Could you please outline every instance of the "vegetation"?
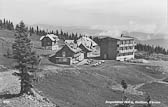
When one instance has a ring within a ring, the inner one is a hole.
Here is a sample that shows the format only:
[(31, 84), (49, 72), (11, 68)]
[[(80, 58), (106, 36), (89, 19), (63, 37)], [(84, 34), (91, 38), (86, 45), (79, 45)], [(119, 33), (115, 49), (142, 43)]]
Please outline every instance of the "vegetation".
[(125, 95), (125, 91), (127, 88), (127, 84), (125, 80), (122, 80), (121, 83), (121, 85), (123, 89), (123, 104), (124, 106), (122, 107), (126, 107), (130, 105), (126, 104), (125, 103), (126, 99), (127, 101), (127, 96)]
[(139, 44), (141, 43), (137, 44), (135, 48), (139, 51), (144, 51), (149, 53), (150, 54), (155, 53), (159, 54), (159, 53), (163, 54), (168, 55), (168, 50), (166, 50), (166, 49), (159, 46), (156, 46), (156, 47), (144, 44)]
[(150, 101), (151, 101), (150, 95), (147, 95), (145, 99), (147, 102), (147, 103), (146, 107), (151, 107)]
[(3, 19), (3, 22), (0, 18), (0, 29), (3, 29), (14, 30), (14, 27), (13, 22), (12, 22), (9, 20)]
[[(29, 34), (31, 37), (34, 33), (35, 34), (39, 36), (43, 36), (47, 34), (53, 34), (57, 35), (59, 39), (66, 40), (66, 39), (71, 40), (75, 40), (75, 41), (81, 37), (84, 36), (85, 36), (87, 35), (75, 33), (71, 33), (65, 32), (61, 29), (60, 31), (58, 30), (52, 31), (54, 30), (49, 31), (45, 29), (46, 30), (42, 29), (44, 30), (40, 29), (39, 25), (38, 27), (37, 25), (36, 28), (30, 26), (29, 28), (27, 27), (26, 27)], [(15, 26), (17, 27), (14, 27), (13, 22), (12, 22), (9, 20), (3, 19), (3, 22), (0, 18), (0, 29), (14, 30), (18, 30), (15, 28), (18, 28), (18, 25)], [(92, 39), (92, 36), (89, 37)]]
[[(32, 82), (31, 78), (32, 78), (31, 74), (29, 73), (35, 71), (34, 66), (38, 64), (38, 58), (35, 53), (35, 52), (32, 51), (32, 46), (31, 41), (28, 37), (28, 33), (27, 28), (26, 28), (24, 23), (21, 21), (16, 27), (15, 42), (14, 42), (12, 47), (13, 49), (13, 56), (17, 61), (17, 65), (15, 67), (21, 72), (19, 73), (15, 73), (16, 75), (20, 77), (21, 82), (21, 86), (20, 95), (24, 94), (24, 93), (28, 94), (32, 94), (31, 90), (32, 86), (31, 82)], [(31, 70), (30, 68), (31, 66)]]

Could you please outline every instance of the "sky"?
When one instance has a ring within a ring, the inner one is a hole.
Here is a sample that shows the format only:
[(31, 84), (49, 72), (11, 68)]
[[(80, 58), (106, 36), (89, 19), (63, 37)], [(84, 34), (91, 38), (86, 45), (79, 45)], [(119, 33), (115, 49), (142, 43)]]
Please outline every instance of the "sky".
[(137, 30), (146, 30), (146, 32), (166, 32), (167, 24), (167, 0), (0, 0), (0, 18), (6, 18), (11, 20), (15, 23), (19, 23), (22, 19), (26, 24), (32, 25), (30, 24), (49, 24), (61, 26), (90, 26), (94, 29), (106, 29), (107, 31), (113, 29)]

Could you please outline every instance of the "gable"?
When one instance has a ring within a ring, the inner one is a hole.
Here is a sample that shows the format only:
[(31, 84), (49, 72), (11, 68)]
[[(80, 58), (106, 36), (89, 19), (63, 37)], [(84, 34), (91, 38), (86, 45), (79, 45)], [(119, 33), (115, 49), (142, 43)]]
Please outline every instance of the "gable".
[(64, 45), (64, 47), (63, 47), (58, 51), (57, 51), (55, 55), (57, 56), (55, 57), (63, 57), (63, 53), (65, 53), (65, 57), (73, 57), (73, 56), (75, 53), (71, 50), (70, 50), (68, 46)]
[(90, 52), (93, 51), (89, 48), (88, 48), (82, 44), (81, 43), (79, 47), (83, 50), (82, 51), (86, 52)]

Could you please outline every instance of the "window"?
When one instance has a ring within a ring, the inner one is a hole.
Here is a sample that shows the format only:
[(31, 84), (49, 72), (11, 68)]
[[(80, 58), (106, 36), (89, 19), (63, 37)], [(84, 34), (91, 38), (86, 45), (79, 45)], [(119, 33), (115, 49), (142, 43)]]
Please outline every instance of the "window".
[(63, 58), (62, 61), (63, 62), (67, 62), (68, 61), (67, 58)]
[(47, 45), (50, 45), (50, 42), (47, 42)]
[(64, 50), (62, 53), (62, 57), (66, 57), (66, 52)]

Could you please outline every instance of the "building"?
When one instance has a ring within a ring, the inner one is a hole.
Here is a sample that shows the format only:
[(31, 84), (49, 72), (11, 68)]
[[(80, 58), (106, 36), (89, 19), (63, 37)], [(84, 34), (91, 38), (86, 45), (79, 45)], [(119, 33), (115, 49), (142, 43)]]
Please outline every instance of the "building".
[(81, 48), (84, 53), (84, 58), (87, 58), (89, 56), (87, 54), (90, 52), (92, 52), (92, 49), (89, 47), (85, 45), (81, 44), (79, 46), (80, 50)]
[(55, 55), (51, 55), (49, 58), (50, 61), (56, 64), (64, 64), (71, 65), (71, 64), (79, 62), (83, 60), (84, 58), (84, 53), (82, 51), (82, 49), (81, 49), (76, 45), (75, 44), (70, 46), (70, 45), (65, 43), (65, 45), (58, 51), (57, 51)]
[(103, 59), (107, 59), (118, 60), (122, 61), (130, 59), (134, 59), (135, 47), (135, 42), (133, 37), (126, 36), (122, 36), (117, 38), (107, 37), (103, 37), (101, 38), (100, 49), (100, 57)]
[(85, 36), (80, 38), (77, 40), (77, 43), (79, 47), (81, 43), (82, 44), (90, 48), (92, 48), (98, 45), (91, 39), (92, 38), (86, 37)]
[(97, 43), (96, 43), (90, 38), (85, 36), (80, 38), (77, 40), (77, 42), (78, 46), (83, 50), (85, 58), (87, 58), (89, 54), (90, 54), (94, 51), (96, 50), (96, 46), (98, 46)]
[(58, 43), (59, 39), (58, 36), (57, 36), (53, 34), (48, 34), (44, 36), (43, 35), (40, 39), (41, 43), (41, 46), (45, 48), (45, 49), (56, 50), (58, 49)]

